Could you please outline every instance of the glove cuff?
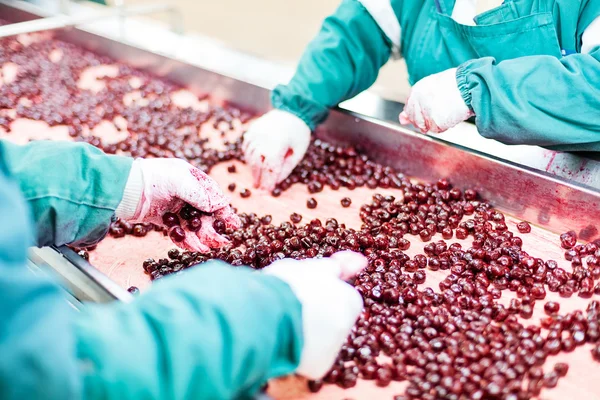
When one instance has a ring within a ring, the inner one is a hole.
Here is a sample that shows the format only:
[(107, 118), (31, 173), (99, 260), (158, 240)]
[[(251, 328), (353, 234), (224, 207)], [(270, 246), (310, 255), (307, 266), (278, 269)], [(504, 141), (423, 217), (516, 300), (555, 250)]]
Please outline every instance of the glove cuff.
[(305, 97), (299, 94), (294, 93), (288, 86), (280, 85), (273, 90), (271, 97), (271, 101), (274, 109), (284, 111), (297, 117), (304, 122), (309, 131), (313, 131), (316, 127), (328, 117), (329, 109), (313, 100)]
[(270, 121), (279, 126), (284, 126), (294, 132), (302, 132), (306, 134), (306, 135), (310, 135), (311, 129), (307, 122), (299, 116), (292, 112), (286, 109), (279, 109), (277, 108), (272, 110), (268, 113)]
[(458, 86), (459, 91), (464, 102), (471, 113), (473, 113), (472, 100), (472, 96), (468, 81), (468, 67), (472, 64), (468, 61), (459, 66), (456, 71), (456, 79)]
[(132, 165), (124, 191), (122, 199), (115, 212), (116, 217), (126, 220), (131, 220), (135, 217), (143, 192), (143, 177), (140, 162), (140, 160), (135, 160)]

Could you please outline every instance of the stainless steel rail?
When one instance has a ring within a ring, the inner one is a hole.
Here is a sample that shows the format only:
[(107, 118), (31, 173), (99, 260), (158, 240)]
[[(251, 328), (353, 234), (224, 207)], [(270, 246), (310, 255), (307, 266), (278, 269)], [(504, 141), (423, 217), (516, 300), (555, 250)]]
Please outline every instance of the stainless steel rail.
[(132, 300), (132, 295), (116, 284), (105, 275), (99, 271), (73, 251), (67, 247), (45, 247), (43, 248), (31, 248), (29, 252), (28, 258), (34, 265), (51, 268), (54, 274), (62, 282), (63, 286), (73, 297), (79, 301), (88, 301), (100, 303), (110, 302), (115, 300), (128, 301)]
[[(163, 4), (158, 4), (151, 4), (128, 6), (111, 7), (105, 10), (99, 10), (93, 14), (73, 16), (75, 15), (59, 15), (33, 20), (21, 22), (0, 26), (0, 38), (10, 37), (22, 34), (61, 29), (95, 22), (108, 18), (119, 17), (123, 23), (122, 19), (126, 17), (137, 16), (165, 12), (172, 14), (172, 30), (181, 32), (182, 26), (179, 11), (173, 5)], [(61, 1), (61, 8), (67, 7)]]

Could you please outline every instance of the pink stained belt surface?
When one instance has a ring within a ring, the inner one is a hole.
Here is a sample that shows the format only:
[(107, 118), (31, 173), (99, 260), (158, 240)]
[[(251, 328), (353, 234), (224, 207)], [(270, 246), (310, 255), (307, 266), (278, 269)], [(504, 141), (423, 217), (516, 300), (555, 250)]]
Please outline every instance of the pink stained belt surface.
[[(305, 185), (295, 185), (277, 198), (251, 188), (251, 175), (249, 169), (238, 161), (220, 163), (211, 170), (211, 176), (217, 180), (225, 190), (230, 183), (236, 183), (236, 190), (230, 194), (232, 203), (240, 212), (253, 212), (259, 215), (272, 214), (274, 224), (286, 221), (294, 211), (304, 216), (301, 224), (316, 218), (324, 219), (333, 217), (350, 228), (360, 229), (359, 207), (369, 202), (374, 193), (402, 196), (397, 190), (374, 190), (359, 188), (351, 191), (343, 188), (335, 191), (326, 187), (321, 193), (309, 194)], [(152, 283), (141, 267), (146, 258), (166, 258), (167, 251), (175, 246), (159, 232), (150, 232), (145, 238), (127, 237), (116, 239), (107, 236), (90, 255), (90, 263), (123, 287), (137, 286), (143, 291)], [(574, 352), (549, 357), (543, 368), (548, 371), (556, 362), (563, 361), (569, 364), (568, 376), (560, 380), (556, 389), (542, 391), (541, 399), (600, 399), (600, 387), (594, 378), (600, 376), (600, 365), (592, 360), (589, 352), (591, 345), (578, 347)], [(359, 380), (355, 387), (344, 390), (334, 385), (325, 385), (319, 393), (313, 394), (308, 391), (305, 380), (297, 377), (289, 377), (272, 381), (267, 392), (278, 400), (297, 399), (389, 399), (404, 392), (405, 383), (392, 382), (387, 388), (379, 388), (371, 381)], [(43, 122), (18, 119), (12, 124), (10, 133), (0, 132), (0, 137), (19, 143), (25, 143), (31, 139), (71, 140), (65, 126), (50, 127)], [(563, 269), (571, 271), (570, 263), (564, 260), (557, 235), (533, 226), (531, 233), (519, 235), (523, 240), (523, 248), (527, 249), (531, 256), (556, 260)], [(532, 323), (544, 317), (543, 304), (548, 301), (557, 301), (561, 306), (561, 313), (585, 309), (589, 301), (576, 296), (566, 299), (559, 297), (557, 293), (548, 292), (545, 300), (536, 302)], [(82, 73), (80, 87), (98, 91), (103, 86), (98, 77), (115, 75), (115, 69), (110, 66), (99, 66)], [(108, 122), (97, 127), (90, 133), (109, 143), (121, 141), (125, 133), (115, 130), (113, 124)], [(223, 138), (220, 131), (212, 128), (212, 124), (206, 123), (200, 131), (199, 136), (209, 139), (210, 146), (222, 147)], [(174, 100), (183, 107), (205, 107), (191, 92), (181, 91)], [(427, 280), (419, 288), (431, 287), (435, 289), (448, 272), (427, 270)], [(411, 242), (411, 248), (404, 252), (411, 256), (423, 253), (423, 243), (419, 238), (406, 235)], [(1, 78), (6, 81), (14, 78), (16, 65), (3, 65)], [(243, 124), (236, 122), (237, 129), (226, 133), (226, 138), (230, 140), (243, 131)], [(317, 209), (307, 209), (306, 200), (313, 196), (318, 203)], [(344, 197), (352, 198), (352, 205), (347, 208), (342, 208), (339, 201)], [(244, 188), (252, 189), (252, 196), (245, 199), (238, 194)], [(507, 304), (514, 293), (503, 290), (503, 301)], [(515, 232), (516, 219), (507, 218), (508, 227)], [(232, 164), (236, 165), (236, 173), (227, 172), (227, 167)], [(442, 239), (437, 234), (432, 240)], [(133, 92), (131, 101), (137, 101)]]

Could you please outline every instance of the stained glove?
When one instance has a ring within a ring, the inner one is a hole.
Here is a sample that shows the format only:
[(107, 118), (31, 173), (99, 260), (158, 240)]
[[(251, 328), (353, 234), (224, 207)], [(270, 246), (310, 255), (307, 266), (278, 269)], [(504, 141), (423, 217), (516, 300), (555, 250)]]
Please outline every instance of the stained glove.
[(412, 89), (404, 109), (399, 118), (402, 125), (412, 124), (424, 133), (428, 132), (441, 133), (472, 117), (474, 113), (465, 103), (458, 88), (456, 76), (456, 67), (424, 78), (415, 84)]
[(116, 211), (116, 216), (128, 221), (142, 223), (152, 223), (160, 226), (164, 225), (162, 217), (166, 212), (177, 213), (186, 202), (201, 211), (214, 214), (201, 216), (202, 226), (197, 232), (186, 231), (186, 238), (182, 241), (175, 244), (190, 251), (208, 252), (209, 248), (217, 248), (229, 242), (216, 232), (213, 227), (214, 218), (219, 218), (223, 220), (226, 226), (234, 229), (241, 226), (241, 222), (230, 206), (229, 202), (215, 181), (203, 172), (185, 161), (178, 159), (158, 159), (137, 159), (133, 163), (125, 189), (123, 198)]
[(310, 142), (310, 128), (303, 120), (288, 112), (276, 109), (267, 113), (253, 123), (244, 136), (243, 148), (246, 162), (251, 168), (255, 187), (271, 191), (276, 184), (287, 178), (306, 153)]
[(367, 259), (360, 254), (344, 250), (335, 254), (328, 258), (299, 260), (287, 259), (280, 260), (263, 269), (264, 273), (276, 276), (288, 284), (302, 305), (302, 315), (304, 344), (297, 373), (310, 379), (318, 379), (325, 375), (332, 366), (341, 347), (344, 343), (363, 307), (362, 297), (355, 289), (344, 281), (360, 272), (367, 264)]

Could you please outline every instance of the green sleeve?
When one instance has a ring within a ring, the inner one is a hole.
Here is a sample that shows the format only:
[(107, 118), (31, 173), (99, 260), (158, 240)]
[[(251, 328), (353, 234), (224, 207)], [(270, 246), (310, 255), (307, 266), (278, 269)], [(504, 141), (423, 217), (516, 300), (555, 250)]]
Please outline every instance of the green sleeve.
[(77, 321), (78, 355), (85, 368), (84, 384), (85, 398), (89, 400), (111, 398), (124, 400), (143, 399), (229, 399), (250, 397), (270, 378), (292, 373), (298, 366), (303, 342), (302, 335), (301, 306), (291, 290), (282, 280), (241, 267), (235, 268), (218, 261), (213, 261), (186, 271), (184, 277), (165, 278), (130, 304), (91, 305)]
[[(538, 145), (561, 150), (586, 151), (600, 151), (600, 118), (598, 112), (600, 108), (600, 46), (589, 54), (574, 54), (559, 59), (548, 56), (534, 56), (518, 58), (497, 63), (491, 57), (468, 61), (459, 67), (457, 73), (458, 85), (464, 100), (475, 111), (478, 130), (484, 137), (496, 139), (504, 143)], [(600, 13), (600, 1), (593, 0), (586, 2), (579, 16), (579, 24), (575, 33), (578, 49), (581, 45), (581, 37), (585, 29)]]
[(27, 400), (80, 399), (82, 390), (78, 364), (75, 354), (75, 339), (72, 322), (76, 312), (66, 301), (60, 288), (53, 282), (41, 275), (34, 275), (27, 267), (27, 248), (33, 243), (33, 233), (29, 211), (16, 183), (5, 176), (6, 171), (0, 162), (0, 220), (2, 224), (0, 231), (0, 396), (1, 400)]
[(379, 70), (389, 59), (391, 52), (391, 45), (383, 32), (365, 8), (356, 0), (343, 0), (336, 12), (325, 20), (317, 37), (309, 44), (300, 61), (294, 76), (288, 84), (276, 86), (272, 94), (273, 107), (290, 112), (303, 120), (312, 130), (326, 118), (329, 109), (369, 88), (376, 80)]
[(107, 155), (100, 150), (88, 144), (46, 141), (38, 141), (22, 146), (17, 145), (4, 141), (0, 141), (0, 160), (8, 172), (18, 183), (22, 192), (30, 207), (37, 229), (37, 244), (41, 246), (53, 244), (58, 245), (69, 243), (80, 245), (90, 244), (102, 238), (106, 233), (113, 215), (121, 200), (133, 159), (126, 157)]

